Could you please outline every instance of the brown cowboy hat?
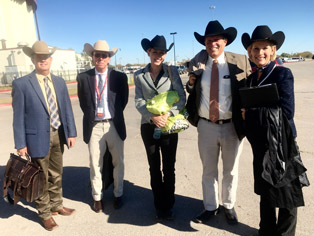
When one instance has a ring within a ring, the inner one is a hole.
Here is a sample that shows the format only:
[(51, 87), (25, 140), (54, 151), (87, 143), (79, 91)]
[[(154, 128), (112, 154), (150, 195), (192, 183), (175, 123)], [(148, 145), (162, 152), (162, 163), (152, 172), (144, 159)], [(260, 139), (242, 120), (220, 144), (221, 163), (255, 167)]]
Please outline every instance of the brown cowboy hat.
[(119, 48), (114, 48), (110, 50), (109, 51), (109, 46), (107, 42), (104, 40), (98, 40), (94, 45), (94, 47), (88, 43), (85, 43), (84, 46), (84, 50), (87, 54), (88, 56), (92, 57), (94, 51), (99, 51), (108, 52), (110, 56), (111, 57), (115, 55), (118, 49)]
[(50, 49), (49, 48), (45, 41), (36, 41), (31, 48), (27, 46), (26, 46), (22, 48), (23, 51), (27, 56), (32, 57), (34, 54), (49, 55), (51, 56), (56, 50), (58, 48), (54, 47)]
[(282, 45), (285, 39), (285, 36), (283, 32), (281, 31), (276, 32), (273, 34), (270, 28), (266, 25), (260, 25), (262, 26), (257, 26), (254, 30), (251, 37), (250, 37), (248, 33), (244, 33), (242, 36), (242, 43), (245, 49), (247, 49), (253, 42), (258, 41), (262, 41), (266, 40), (270, 41), (276, 45), (276, 49), (278, 50)]
[(210, 21), (207, 26), (205, 32), (204, 36), (201, 35), (196, 32), (194, 32), (194, 35), (198, 42), (203, 45), (205, 46), (205, 37), (207, 36), (211, 36), (222, 35), (227, 39), (227, 43), (226, 46), (232, 43), (236, 37), (237, 36), (237, 32), (236, 28), (232, 27), (231, 27), (224, 29), (222, 25), (217, 20), (215, 21)]

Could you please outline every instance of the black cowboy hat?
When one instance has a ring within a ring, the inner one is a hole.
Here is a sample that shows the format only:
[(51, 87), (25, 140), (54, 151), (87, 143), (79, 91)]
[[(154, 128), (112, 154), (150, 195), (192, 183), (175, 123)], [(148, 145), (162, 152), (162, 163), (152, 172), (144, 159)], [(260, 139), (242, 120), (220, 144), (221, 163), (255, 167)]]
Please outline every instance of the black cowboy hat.
[(247, 49), (253, 42), (258, 41), (266, 40), (270, 41), (276, 45), (276, 49), (278, 50), (282, 45), (285, 39), (285, 36), (283, 32), (281, 31), (279, 31), (273, 34), (269, 27), (266, 25), (260, 25), (262, 26), (257, 26), (254, 30), (252, 34), (252, 37), (250, 37), (248, 33), (244, 33), (242, 36), (242, 43), (245, 49)]
[(171, 49), (174, 44), (174, 43), (171, 44), (167, 50), (166, 43), (166, 41), (164, 37), (165, 36), (161, 36), (157, 35), (150, 41), (150, 40), (146, 38), (142, 39), (141, 44), (145, 52), (149, 49), (152, 48), (156, 50), (161, 50), (167, 52)]
[(227, 37), (227, 42), (226, 46), (232, 43), (236, 37), (237, 35), (237, 31), (234, 27), (230, 27), (226, 29), (224, 29), (222, 25), (217, 21), (210, 21), (207, 26), (205, 32), (204, 36), (202, 36), (196, 32), (194, 32), (194, 35), (197, 40), (200, 44), (205, 45), (205, 37), (208, 36), (223, 35), (226, 39)]

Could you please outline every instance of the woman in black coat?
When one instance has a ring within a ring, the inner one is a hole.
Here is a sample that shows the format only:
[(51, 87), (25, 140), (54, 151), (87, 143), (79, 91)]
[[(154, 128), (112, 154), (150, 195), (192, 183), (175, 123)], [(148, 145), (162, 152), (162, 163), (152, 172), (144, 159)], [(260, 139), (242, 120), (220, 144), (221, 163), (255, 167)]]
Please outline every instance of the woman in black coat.
[[(245, 120), (246, 132), (246, 136), (252, 147), (253, 153), (254, 187), (255, 193), (261, 196), (260, 205), (260, 224), (259, 235), (295, 235), (297, 219), (297, 207), (304, 206), (303, 196), (298, 175), (305, 172), (304, 166), (296, 165), (292, 160), (291, 154), (298, 155), (298, 151), (294, 140), (296, 136), (296, 130), (293, 119), (294, 115), (294, 80), (292, 72), (288, 68), (281, 66), (277, 66), (274, 61), (276, 57), (276, 50), (278, 50), (284, 41), (284, 33), (280, 31), (273, 34), (268, 26), (257, 26), (253, 32), (251, 37), (246, 33), (242, 35), (242, 43), (247, 50), (250, 59), (257, 67), (256, 71), (249, 76), (247, 82), (248, 87), (259, 86), (269, 84), (276, 84), (279, 96), (279, 101), (270, 105), (257, 105), (253, 108), (242, 109), (242, 115)], [(276, 216), (276, 208), (279, 208), (278, 218)]]

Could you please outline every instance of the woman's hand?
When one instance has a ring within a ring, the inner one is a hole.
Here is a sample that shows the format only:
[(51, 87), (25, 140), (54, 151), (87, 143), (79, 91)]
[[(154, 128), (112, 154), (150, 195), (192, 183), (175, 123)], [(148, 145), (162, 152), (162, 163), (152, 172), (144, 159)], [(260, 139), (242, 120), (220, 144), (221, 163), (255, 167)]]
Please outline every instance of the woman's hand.
[(245, 108), (242, 108), (241, 110), (241, 114), (244, 121), (245, 119)]
[(165, 126), (168, 118), (169, 116), (169, 115), (167, 112), (166, 114), (160, 115), (159, 116), (155, 115), (152, 116), (151, 119), (155, 125), (159, 128), (161, 128)]
[(189, 76), (189, 85), (192, 86), (194, 85), (196, 78), (196, 76), (192, 74)]

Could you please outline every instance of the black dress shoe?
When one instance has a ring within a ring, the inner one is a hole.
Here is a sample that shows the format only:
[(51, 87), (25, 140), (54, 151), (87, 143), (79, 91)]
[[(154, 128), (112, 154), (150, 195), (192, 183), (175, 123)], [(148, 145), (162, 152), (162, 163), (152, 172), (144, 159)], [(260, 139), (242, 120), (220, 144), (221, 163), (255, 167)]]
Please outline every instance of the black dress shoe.
[(103, 211), (102, 202), (100, 201), (94, 201), (93, 206), (93, 210), (97, 213), (102, 212)]
[(156, 209), (156, 214), (155, 218), (156, 222), (162, 222), (163, 220), (163, 211), (161, 210)]
[(171, 209), (167, 209), (169, 210), (165, 210), (163, 214), (163, 217), (165, 220), (172, 221), (175, 219), (173, 210)]
[(114, 209), (120, 209), (122, 206), (123, 205), (122, 196), (120, 197), (114, 197), (114, 200), (113, 205)]
[(205, 210), (199, 215), (195, 218), (194, 217), (193, 222), (198, 223), (204, 223), (208, 221), (209, 221), (209, 219), (213, 216), (217, 215), (219, 212), (219, 208), (218, 208), (215, 210), (211, 211)]
[(226, 209), (225, 207), (225, 214), (227, 219), (227, 223), (232, 225), (237, 224), (238, 224), (237, 214), (236, 213), (234, 209), (235, 208), (230, 209)]

